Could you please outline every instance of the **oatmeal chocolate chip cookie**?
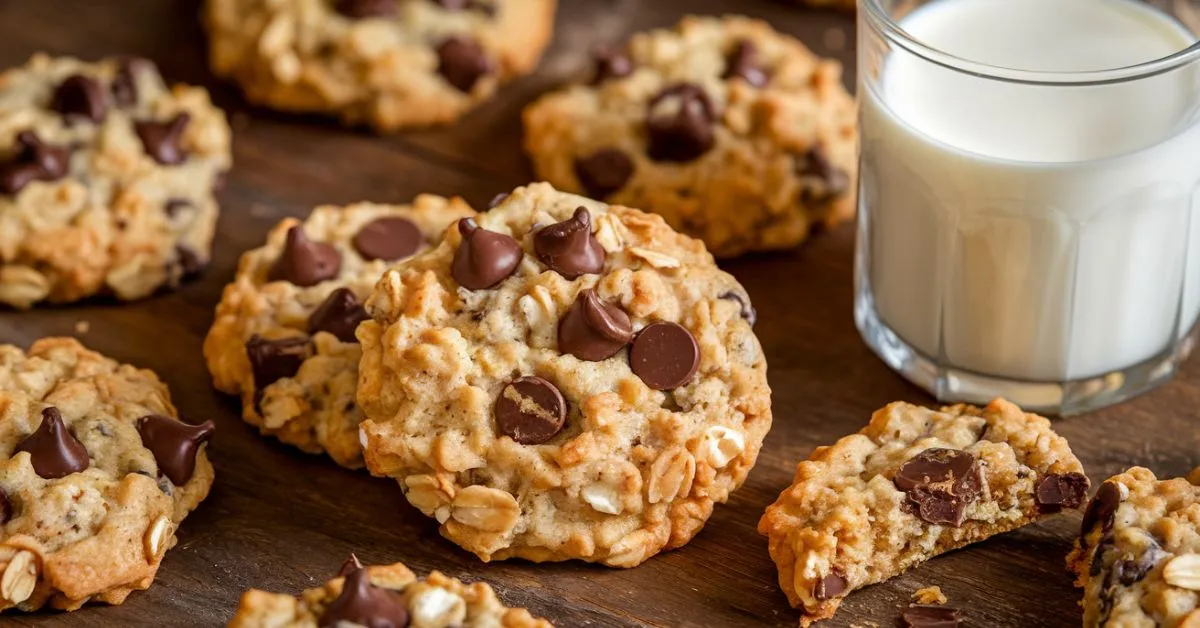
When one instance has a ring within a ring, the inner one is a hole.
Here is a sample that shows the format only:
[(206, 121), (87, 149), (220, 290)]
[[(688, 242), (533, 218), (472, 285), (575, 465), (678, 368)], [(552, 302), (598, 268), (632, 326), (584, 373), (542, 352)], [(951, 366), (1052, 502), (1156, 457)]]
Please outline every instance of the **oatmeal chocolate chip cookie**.
[[(1182, 478), (1160, 480), (1148, 469), (1136, 467), (1110, 478), (1101, 485), (1085, 511), (1080, 536), (1067, 562), (1077, 576), (1077, 585), (1083, 589), (1084, 628), (1139, 626), (1173, 628), (1200, 626), (1200, 487)], [(1200, 480), (1200, 468), (1190, 477)]]
[(403, 564), (365, 567), (352, 555), (336, 576), (321, 586), (304, 591), (299, 598), (252, 589), (244, 594), (229, 628), (310, 628), (355, 625), (378, 627), (413, 628), (553, 628), (549, 622), (534, 618), (526, 609), (508, 608), (502, 603), (490, 586), (482, 582), (467, 584), (434, 571), (420, 580)]
[(701, 529), (716, 503), (725, 501), (749, 473), (772, 421), (764, 355), (744, 313), (749, 298), (733, 277), (719, 270), (702, 243), (672, 231), (659, 216), (558, 192), (545, 183), (519, 188), (475, 220), (462, 220), (437, 248), (406, 261), (384, 275), (366, 305), (372, 317), (357, 330), (363, 346), (358, 399), (367, 418), (361, 429), (367, 465), (375, 474), (397, 478), (409, 502), (440, 523), (442, 534), (485, 560), (519, 557), (535, 561), (579, 559), (623, 567), (635, 566), (660, 551), (683, 546)]
[(357, 204), (346, 207), (320, 206), (303, 222), (287, 218), (272, 231), (265, 246), (243, 254), (234, 281), (226, 287), (203, 349), (217, 389), (243, 397), (243, 418), (266, 433), (310, 453), (327, 452), (338, 464), (354, 469), (363, 465), (357, 427), (361, 419), (355, 399), (360, 348), (354, 330), (366, 316), (362, 303), (376, 281), (391, 264), (411, 255), (440, 239), (450, 223), (475, 214), (463, 200), (421, 195), (410, 205)]
[(739, 17), (715, 18), (687, 17), (675, 30), (658, 30), (635, 36), (626, 49), (599, 50), (591, 82), (544, 96), (525, 110), (525, 145), (539, 175), (560, 188), (599, 199), (658, 212), (676, 229), (704, 240), (714, 255), (725, 258), (750, 251), (793, 247), (804, 241), (814, 229), (852, 217), (855, 211), (857, 137), (854, 99), (843, 89), (839, 63), (820, 59), (795, 39), (773, 31), (766, 23)]
[(230, 131), (223, 113), (212, 105), (204, 89), (180, 85), (168, 90), (152, 61), (124, 56), (95, 63), (36, 55), (26, 65), (0, 73), (0, 303), (24, 309), (42, 301), (69, 302), (105, 293), (127, 301), (144, 297), (161, 287), (173, 287), (202, 270), (208, 261), (218, 209), (214, 194), (230, 164)]
[(1023, 412), (1012, 403), (997, 399), (984, 408), (960, 405), (934, 410), (896, 402), (876, 412), (861, 432), (843, 438), (831, 446), (817, 448), (808, 460), (799, 464), (793, 482), (768, 509), (759, 523), (759, 532), (769, 537), (769, 551), (778, 568), (780, 585), (792, 605), (802, 609), (801, 627), (832, 616), (844, 597), (856, 589), (889, 579), (937, 555), (1031, 523), (1051, 513), (1083, 504), (1089, 483), (1066, 440), (1054, 432), (1048, 419)]
[(207, 0), (206, 17), (210, 39), (210, 63), (215, 73), (237, 81), (251, 102), (289, 111), (326, 112), (338, 115), (348, 124), (368, 124), (380, 131), (453, 122), (472, 107), (492, 96), (501, 84), (532, 70), (551, 36), (557, 0)]
[(214, 474), (204, 449), (215, 428), (211, 420), (196, 426), (179, 421), (165, 385), (151, 372), (118, 363), (86, 349), (71, 338), (50, 338), (36, 341), (27, 353), (8, 344), (0, 347), (0, 609), (34, 610), (46, 606), (73, 611), (91, 600), (119, 605), (132, 591), (149, 588), (166, 551), (176, 544), (175, 531), (185, 517), (207, 496)]

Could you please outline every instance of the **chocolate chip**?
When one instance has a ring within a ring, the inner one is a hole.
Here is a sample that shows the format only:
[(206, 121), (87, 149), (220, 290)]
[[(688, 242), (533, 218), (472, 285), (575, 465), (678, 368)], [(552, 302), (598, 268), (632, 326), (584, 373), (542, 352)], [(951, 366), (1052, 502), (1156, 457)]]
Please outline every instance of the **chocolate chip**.
[(1150, 570), (1154, 568), (1162, 557), (1162, 553), (1152, 549), (1135, 560), (1127, 560), (1117, 561), (1113, 566), (1115, 576), (1122, 586), (1131, 586), (1142, 580)]
[(566, 415), (566, 404), (560, 392), (553, 384), (539, 377), (527, 376), (508, 383), (501, 392), (495, 404), (494, 411), (498, 431), (519, 443), (528, 445), (545, 443), (562, 430)]
[(739, 304), (741, 317), (752, 327), (755, 325), (757, 318), (757, 313), (748, 297), (733, 291), (727, 291), (719, 296), (718, 298), (735, 301)]
[(452, 85), (460, 91), (469, 93), (480, 78), (492, 71), (493, 64), (479, 44), (473, 40), (462, 36), (452, 36), (441, 43), (436, 50), (439, 60), (439, 73)]
[(164, 211), (168, 218), (173, 218), (177, 217), (179, 213), (186, 209), (195, 207), (194, 205), (189, 199), (176, 198), (172, 198), (167, 200), (164, 206)]
[(903, 464), (896, 473), (894, 480), (896, 486), (907, 494), (908, 504), (922, 520), (935, 525), (961, 526), (965, 518), (966, 507), (977, 499), (982, 491), (982, 479), (979, 463), (975, 456), (962, 450), (939, 448), (932, 448), (921, 452)]
[(519, 243), (512, 237), (478, 227), (472, 218), (464, 218), (457, 223), (462, 240), (454, 256), (451, 269), (454, 279), (462, 286), (470, 290), (477, 290), (491, 288), (514, 273), (523, 258), (524, 253)]
[(1040, 512), (1047, 513), (1059, 512), (1064, 508), (1078, 508), (1083, 502), (1090, 484), (1089, 480), (1081, 473), (1072, 472), (1064, 474), (1051, 473), (1042, 477), (1035, 486), (1035, 500)]
[(606, 254), (605, 250), (592, 233), (590, 213), (583, 207), (578, 207), (571, 218), (540, 229), (535, 232), (533, 238), (534, 247), (539, 259), (550, 268), (568, 279), (574, 279), (584, 274), (594, 274), (603, 271)]
[(424, 241), (421, 231), (412, 221), (398, 216), (379, 218), (363, 226), (353, 238), (352, 243), (355, 249), (364, 259), (393, 261), (406, 258), (416, 253)]
[(813, 597), (820, 601), (831, 599), (842, 595), (847, 589), (848, 583), (844, 576), (834, 570), (816, 583), (813, 593)]
[(127, 56), (118, 59), (118, 68), (111, 84), (111, 90), (114, 101), (121, 107), (128, 107), (136, 105), (138, 101), (137, 74), (142, 72), (157, 71), (153, 62), (144, 58), (132, 56)]
[(341, 594), (327, 606), (319, 619), (319, 628), (333, 628), (344, 625), (357, 625), (369, 628), (404, 628), (408, 626), (409, 617), (404, 598), (397, 592), (371, 584), (368, 569), (359, 568), (346, 575)]
[(350, 343), (358, 343), (355, 332), (359, 324), (369, 318), (365, 310), (352, 291), (347, 288), (343, 287), (331, 292), (323, 303), (315, 309), (309, 317), (308, 323), (309, 333), (314, 334), (320, 331), (329, 332), (343, 342)]
[(337, 0), (335, 4), (335, 10), (342, 15), (355, 19), (382, 17), (392, 17), (398, 13), (396, 0)]
[(714, 144), (715, 136), (713, 127), (716, 119), (715, 111), (711, 100), (702, 87), (693, 84), (683, 83), (666, 88), (652, 99), (648, 106), (646, 126), (648, 138), (648, 156), (656, 161), (675, 162), (689, 162), (706, 153)]
[(634, 340), (629, 356), (631, 370), (650, 388), (658, 390), (668, 390), (684, 385), (692, 378), (698, 369), (700, 358), (699, 348), (695, 339), (687, 329), (677, 323), (669, 322), (659, 322), (647, 326), (640, 331)]
[(286, 236), (285, 245), (280, 255), (268, 271), (267, 281), (285, 281), (301, 287), (310, 287), (338, 276), (341, 268), (341, 253), (334, 247), (326, 243), (312, 241), (307, 236), (302, 226), (297, 225), (290, 228)]
[(501, 192), (494, 196), (489, 202), (487, 206), (487, 210), (493, 209), (505, 201), (510, 195), (509, 193), (505, 193)]
[(623, 151), (609, 148), (600, 150), (587, 156), (576, 158), (574, 165), (575, 174), (589, 197), (602, 200), (624, 187), (634, 172), (634, 163)]
[(349, 575), (354, 572), (363, 568), (363, 565), (355, 554), (352, 553), (343, 563), (337, 573), (337, 577), (344, 577)]
[(1105, 482), (1101, 486), (1089, 504), (1083, 516), (1081, 528), (1081, 545), (1085, 544), (1087, 534), (1094, 528), (1097, 523), (1102, 523), (1102, 531), (1107, 532), (1113, 526), (1115, 513), (1122, 500), (1121, 491), (1116, 482)]
[(13, 513), (13, 508), (7, 494), (2, 490), (0, 490), (0, 525), (6, 524), (7, 522), (11, 520)]
[(184, 486), (189, 482), (194, 473), (197, 454), (201, 446), (210, 440), (215, 430), (215, 424), (210, 420), (198, 425), (193, 425), (161, 415), (148, 415), (138, 419), (137, 426), (143, 445), (151, 451), (161, 472), (176, 486)]
[(820, 181), (823, 189), (819, 191), (805, 190), (806, 201), (822, 202), (844, 194), (850, 189), (850, 179), (848, 174), (843, 170), (833, 165), (824, 148), (820, 143), (810, 149), (803, 157), (799, 172), (803, 176), (814, 177)]
[(66, 148), (45, 143), (31, 130), (19, 132), (16, 139), (17, 151), (9, 161), (0, 165), (0, 191), (8, 195), (14, 195), (33, 181), (56, 181), (66, 176), (69, 168), (69, 152)]
[(632, 74), (634, 67), (632, 60), (624, 50), (606, 47), (597, 49), (594, 53), (595, 66), (592, 84), (598, 85), (609, 80), (621, 78)]
[(588, 361), (600, 361), (613, 356), (632, 340), (633, 335), (631, 322), (627, 313), (616, 304), (603, 302), (591, 288), (581, 292), (558, 326), (558, 342), (560, 351)]
[(295, 337), (271, 341), (254, 334), (246, 344), (247, 355), (251, 365), (257, 395), (261, 395), (264, 389), (280, 379), (294, 376), (309, 355), (310, 343), (307, 338)]
[(176, 246), (176, 262), (179, 266), (182, 279), (192, 279), (200, 275), (208, 266), (207, 260), (189, 246), (185, 244), (180, 244)]
[(962, 614), (959, 610), (943, 606), (927, 605), (911, 605), (902, 614), (903, 621), (906, 628), (955, 628), (961, 625)]
[(1115, 548), (1115, 543), (1110, 534), (1101, 539), (1094, 552), (1092, 558), (1089, 568), (1089, 574), (1093, 577), (1097, 576), (1104, 570), (1107, 554)]
[(163, 165), (177, 165), (184, 162), (188, 155), (181, 145), (182, 135), (190, 120), (190, 115), (185, 112), (177, 114), (174, 118), (164, 122), (150, 121), (141, 121), (135, 122), (135, 130), (141, 141), (146, 153), (159, 163)]
[(729, 79), (737, 77), (742, 79), (754, 87), (764, 87), (769, 81), (769, 75), (759, 62), (757, 46), (749, 40), (740, 40), (726, 58), (726, 66), (725, 73), (722, 78)]
[(51, 108), (62, 115), (65, 120), (69, 123), (79, 120), (85, 120), (97, 123), (103, 120), (108, 108), (107, 96), (99, 83), (95, 80), (84, 75), (76, 74), (67, 78), (56, 88), (52, 98)]
[(82, 443), (67, 429), (57, 408), (47, 407), (42, 412), (42, 420), (38, 428), (18, 444), (14, 452), (29, 452), (34, 471), (41, 477), (47, 479), (55, 479), (86, 470), (90, 463), (89, 455)]

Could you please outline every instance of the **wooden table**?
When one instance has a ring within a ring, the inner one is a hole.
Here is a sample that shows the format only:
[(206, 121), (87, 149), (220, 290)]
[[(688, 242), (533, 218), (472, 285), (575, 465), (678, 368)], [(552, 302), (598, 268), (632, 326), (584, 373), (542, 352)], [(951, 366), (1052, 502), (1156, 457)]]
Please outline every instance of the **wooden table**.
[[(168, 382), (181, 413), (193, 422), (213, 418), (220, 428), (209, 450), (218, 475), (211, 495), (180, 529), (180, 544), (168, 554), (152, 588), (115, 607), (90, 607), (77, 613), (6, 616), (0, 623), (27, 626), (218, 626), (230, 617), (241, 592), (250, 587), (295, 592), (327, 578), (352, 550), (371, 563), (405, 562), (420, 573), (437, 568), (457, 577), (488, 579), (510, 605), (524, 606), (562, 626), (791, 626), (798, 617), (777, 587), (774, 567), (755, 528), (762, 511), (789, 482), (796, 462), (817, 446), (860, 428), (873, 410), (897, 398), (929, 404), (930, 398), (888, 370), (861, 342), (852, 322), (852, 227), (837, 229), (796, 252), (746, 257), (723, 265), (745, 284), (760, 313), (757, 332), (768, 355), (776, 421), (750, 479), (690, 545), (628, 571), (581, 564), (482, 563), (440, 537), (431, 521), (405, 503), (394, 482), (340, 469), (322, 457), (305, 455), (258, 434), (239, 419), (239, 404), (213, 391), (200, 350), (222, 287), (232, 276), (239, 252), (260, 245), (268, 228), (283, 216), (302, 216), (315, 204), (363, 200), (405, 201), (419, 193), (458, 194), (481, 206), (496, 193), (528, 181), (532, 175), (520, 149), (519, 111), (531, 98), (588, 68), (591, 45), (621, 40), (636, 30), (673, 24), (683, 13), (718, 14), (735, 10), (769, 19), (819, 52), (849, 62), (846, 81), (852, 85), (853, 17), (805, 10), (763, 0), (562, 0), (556, 42), (536, 75), (520, 81), (452, 128), (377, 138), (314, 118), (282, 115), (246, 107), (234, 89), (213, 80), (205, 66), (198, 0), (0, 0), (0, 66), (19, 64), (36, 51), (95, 58), (113, 53), (135, 53), (155, 59), (168, 79), (206, 85), (231, 116), (235, 132), (235, 166), (225, 192), (214, 263), (204, 279), (172, 294), (129, 305), (103, 303), (0, 314), (0, 341), (25, 345), (44, 335), (79, 335), (87, 345), (119, 360), (154, 369)], [(1079, 517), (1071, 513), (936, 560), (904, 576), (851, 596), (829, 626), (893, 626), (913, 590), (937, 583), (975, 626), (1078, 626), (1077, 593), (1062, 565)], [(1200, 363), (1192, 361), (1180, 379), (1131, 403), (1058, 422), (1095, 482), (1134, 463), (1173, 476), (1200, 462)], [(89, 332), (76, 334), (77, 321), (90, 322)]]

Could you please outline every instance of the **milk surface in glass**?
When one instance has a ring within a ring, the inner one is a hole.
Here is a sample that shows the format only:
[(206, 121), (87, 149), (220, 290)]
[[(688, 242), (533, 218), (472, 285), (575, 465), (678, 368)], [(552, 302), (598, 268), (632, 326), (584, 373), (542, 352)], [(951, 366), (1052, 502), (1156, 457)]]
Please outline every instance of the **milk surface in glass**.
[[(1026, 381), (1065, 381), (1091, 377), (1137, 364), (1167, 351), (1194, 322), (1200, 307), (1200, 219), (1195, 218), (1193, 195), (1200, 180), (1200, 127), (1196, 120), (1197, 74), (1192, 66), (1129, 84), (1054, 87), (988, 80), (936, 65), (897, 48), (882, 60), (882, 80), (861, 85), (863, 161), (862, 203), (866, 252), (866, 273), (878, 318), (904, 341), (937, 362), (968, 371)], [(935, 0), (902, 18), (899, 25), (917, 40), (957, 57), (1004, 68), (1050, 72), (1083, 72), (1126, 67), (1168, 56), (1193, 44), (1197, 37), (1170, 17), (1131, 0)]]

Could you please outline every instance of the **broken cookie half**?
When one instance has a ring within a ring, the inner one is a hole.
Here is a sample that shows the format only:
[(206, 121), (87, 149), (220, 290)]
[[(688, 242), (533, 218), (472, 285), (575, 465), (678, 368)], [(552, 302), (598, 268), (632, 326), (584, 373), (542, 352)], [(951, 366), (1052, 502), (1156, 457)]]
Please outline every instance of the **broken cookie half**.
[(832, 616), (845, 596), (859, 588), (886, 580), (933, 557), (1004, 532), (1008, 532), (1066, 508), (1080, 507), (1090, 484), (1066, 440), (1054, 432), (1048, 419), (1024, 412), (1014, 404), (997, 399), (984, 408), (962, 405), (935, 410), (898, 402), (877, 411), (864, 429), (827, 447), (820, 447), (798, 466), (792, 485), (765, 511), (758, 530), (769, 538), (769, 551), (778, 568), (780, 585), (793, 606), (802, 609), (801, 627)]

